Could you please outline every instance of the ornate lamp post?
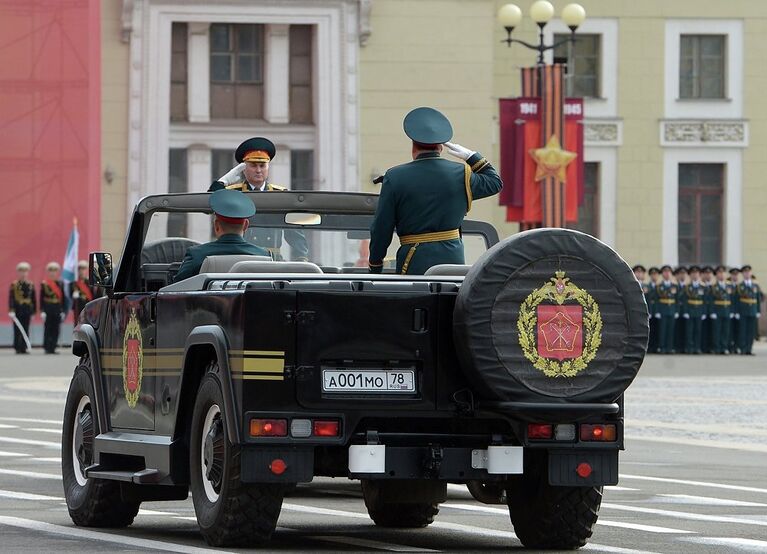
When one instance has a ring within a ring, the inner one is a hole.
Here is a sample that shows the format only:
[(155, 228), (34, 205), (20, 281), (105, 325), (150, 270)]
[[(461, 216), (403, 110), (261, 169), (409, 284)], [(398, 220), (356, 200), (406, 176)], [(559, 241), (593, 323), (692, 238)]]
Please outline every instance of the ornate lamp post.
[[(520, 222), (522, 230), (538, 226), (551, 227), (565, 227), (568, 213), (571, 221), (578, 215), (567, 211), (567, 194), (572, 200), (578, 196), (573, 187), (566, 187), (566, 167), (577, 157), (575, 152), (567, 152), (565, 146), (564, 66), (560, 64), (547, 65), (544, 60), (544, 53), (568, 42), (575, 42), (577, 29), (586, 18), (585, 8), (578, 4), (569, 4), (561, 11), (561, 18), (571, 31), (568, 37), (548, 45), (544, 41), (544, 28), (555, 15), (554, 6), (548, 0), (539, 0), (530, 5), (529, 16), (539, 27), (538, 45), (511, 37), (513, 30), (521, 23), (523, 16), (521, 9), (514, 4), (507, 4), (501, 7), (497, 15), (498, 21), (506, 31), (507, 37), (501, 41), (510, 46), (516, 43), (539, 53), (536, 66), (522, 69), (522, 97), (529, 101), (525, 106), (529, 113), (533, 101), (536, 112), (535, 117), (541, 128), (540, 141), (535, 145), (526, 143), (526, 147), (535, 146), (528, 151), (538, 165), (534, 176), (516, 179), (510, 198), (502, 198), (501, 202), (508, 206), (507, 217)], [(534, 210), (534, 216), (528, 208), (533, 203), (520, 201), (520, 197), (531, 198), (522, 189), (529, 190), (524, 183), (540, 183), (540, 207)], [(504, 129), (502, 116), (502, 136), (512, 133), (509, 129)], [(516, 156), (515, 163), (521, 162)], [(576, 163), (583, 164), (579, 158)], [(515, 169), (515, 175), (521, 174)]]

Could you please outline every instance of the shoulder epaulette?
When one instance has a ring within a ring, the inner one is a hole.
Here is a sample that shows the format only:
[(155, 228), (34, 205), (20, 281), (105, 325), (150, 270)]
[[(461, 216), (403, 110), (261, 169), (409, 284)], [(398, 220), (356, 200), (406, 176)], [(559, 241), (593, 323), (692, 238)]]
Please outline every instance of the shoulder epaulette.
[(284, 186), (268, 183), (267, 186), (267, 190), (286, 191), (288, 190), (288, 188)]

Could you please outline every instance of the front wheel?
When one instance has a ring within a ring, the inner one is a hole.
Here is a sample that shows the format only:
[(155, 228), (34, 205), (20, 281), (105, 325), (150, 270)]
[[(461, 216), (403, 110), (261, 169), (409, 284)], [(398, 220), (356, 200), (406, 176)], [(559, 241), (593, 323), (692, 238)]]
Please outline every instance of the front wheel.
[(121, 499), (120, 484), (114, 481), (86, 478), (84, 469), (94, 463), (93, 449), (96, 432), (96, 411), (88, 358), (84, 357), (76, 369), (69, 388), (64, 413), (62, 439), (62, 475), (67, 507), (72, 520), (77, 526), (96, 527), (124, 527), (130, 525), (138, 513), (140, 502), (126, 502)]
[(190, 455), (191, 490), (196, 514), (200, 530), (207, 543), (213, 546), (253, 546), (268, 541), (275, 529), (283, 500), (284, 486), (275, 484), (249, 484), (241, 482), (240, 447), (229, 442), (221, 386), (215, 374), (218, 368), (214, 363), (208, 374), (202, 379), (196, 398), (191, 428)]

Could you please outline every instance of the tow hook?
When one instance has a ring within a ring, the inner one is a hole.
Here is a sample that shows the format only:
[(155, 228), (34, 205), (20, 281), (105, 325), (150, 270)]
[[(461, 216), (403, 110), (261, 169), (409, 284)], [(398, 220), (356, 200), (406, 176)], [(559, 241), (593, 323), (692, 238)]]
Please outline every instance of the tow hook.
[(424, 469), (427, 475), (432, 478), (438, 477), (439, 475), (444, 454), (442, 447), (435, 445), (429, 446), (429, 452), (424, 462)]

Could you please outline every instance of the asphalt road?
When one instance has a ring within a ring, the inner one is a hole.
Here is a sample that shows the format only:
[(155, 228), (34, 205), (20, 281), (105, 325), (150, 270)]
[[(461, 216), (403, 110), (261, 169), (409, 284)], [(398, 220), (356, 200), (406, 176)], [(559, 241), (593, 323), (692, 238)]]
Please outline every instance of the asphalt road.
[[(650, 357), (627, 394), (627, 451), (621, 455), (621, 485), (606, 488), (598, 525), (590, 544), (583, 550), (622, 553), (645, 552), (767, 552), (767, 346), (759, 346), (755, 357), (734, 356)], [(24, 357), (0, 350), (0, 552), (50, 552), (68, 550), (81, 552), (126, 551), (211, 552), (198, 533), (191, 502), (145, 503), (131, 528), (118, 531), (76, 528), (71, 524), (63, 498), (60, 470), (61, 418), (65, 395), (75, 360), (69, 355), (45, 356), (38, 352)], [(432, 527), (418, 531), (378, 530), (367, 517), (358, 484), (346, 480), (317, 479), (286, 500), (270, 550), (301, 551), (465, 551), (522, 549), (503, 506), (488, 506), (475, 502), (462, 486), (450, 486), (448, 499)]]

